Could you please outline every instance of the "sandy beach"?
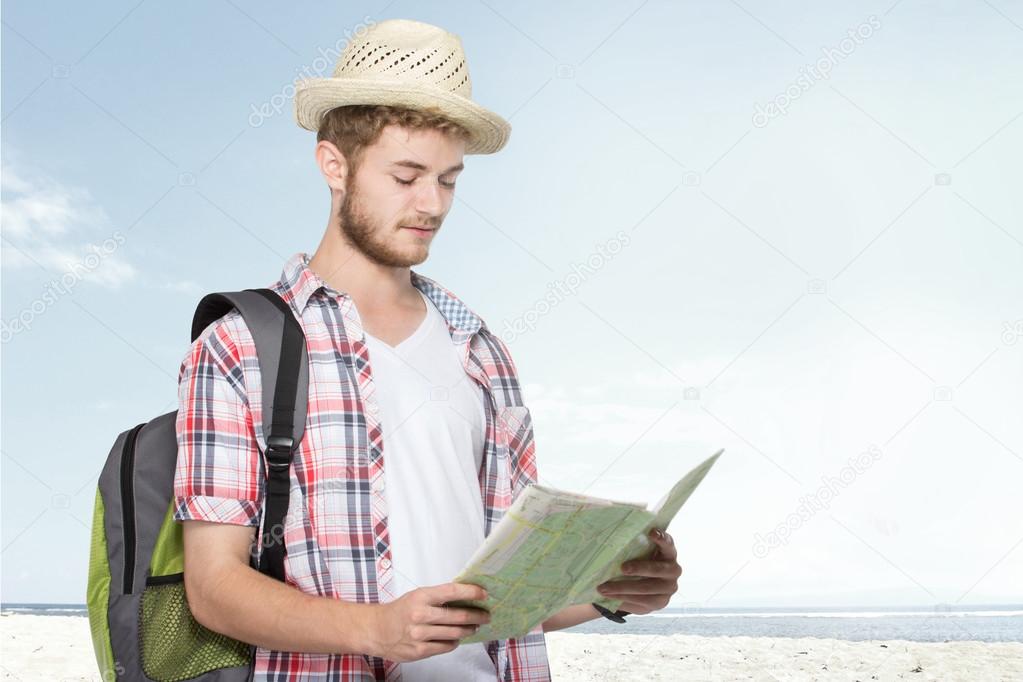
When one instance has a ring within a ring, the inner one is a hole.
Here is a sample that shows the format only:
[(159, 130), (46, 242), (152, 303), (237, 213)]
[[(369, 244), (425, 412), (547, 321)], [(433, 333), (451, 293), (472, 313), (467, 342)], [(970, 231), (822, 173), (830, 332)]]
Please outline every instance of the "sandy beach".
[[(927, 680), (1000, 681), (1023, 680), (1023, 643), (993, 643), (971, 642), (923, 643), (896, 640), (856, 642), (811, 638), (722, 637), (580, 634), (554, 631), (547, 636), (553, 679), (573, 682), (588, 680), (740, 680), (768, 681), (803, 680)], [(87, 619), (83, 617), (6, 614), (0, 617), (2, 672), (4, 681), (98, 681)]]

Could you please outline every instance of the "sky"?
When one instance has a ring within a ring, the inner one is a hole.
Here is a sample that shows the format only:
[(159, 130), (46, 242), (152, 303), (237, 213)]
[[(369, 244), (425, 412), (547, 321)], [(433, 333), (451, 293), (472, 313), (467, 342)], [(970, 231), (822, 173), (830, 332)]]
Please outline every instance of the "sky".
[(1023, 603), (1023, 419), (1023, 214), (1018, 163), (1023, 147), (1023, 11), (1005, 2), (768, 3), (764, 2), (432, 2), (319, 3), (219, 2), (143, 2), (80, 6), (42, 2), (5, 4), (2, 31), (2, 540), (2, 601), (84, 603), (92, 506), (98, 474), (119, 432), (176, 408), (176, 384), (195, 305), (204, 293), (271, 285), (292, 253), (314, 251), (327, 224), (329, 197), (312, 155), (316, 136), (293, 122), (291, 88), (298, 76), (328, 76), (348, 37), (374, 22), (402, 17), (436, 24), (462, 37), (476, 100), (512, 123), (511, 140), (497, 155), (467, 156), (452, 209), (419, 270), (455, 292), (508, 342), (533, 416), (540, 483), (612, 499), (654, 503), (687, 471), (721, 447), (726, 451), (669, 528), (684, 570), (672, 607)]

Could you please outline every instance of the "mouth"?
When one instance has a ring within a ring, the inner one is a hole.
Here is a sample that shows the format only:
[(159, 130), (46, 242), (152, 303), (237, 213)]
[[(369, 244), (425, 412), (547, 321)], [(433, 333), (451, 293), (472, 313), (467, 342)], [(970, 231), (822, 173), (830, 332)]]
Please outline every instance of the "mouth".
[(405, 229), (410, 230), (417, 235), (423, 237), (427, 237), (431, 235), (438, 228), (431, 228), (424, 226), (401, 226)]

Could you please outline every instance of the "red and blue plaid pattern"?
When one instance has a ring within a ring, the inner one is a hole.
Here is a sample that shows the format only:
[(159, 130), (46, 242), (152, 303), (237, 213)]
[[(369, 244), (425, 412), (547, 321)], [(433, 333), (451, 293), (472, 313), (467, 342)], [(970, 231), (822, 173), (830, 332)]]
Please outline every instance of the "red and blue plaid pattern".
[[(270, 286), (289, 303), (305, 333), (309, 363), (309, 392), (305, 432), (292, 461), (289, 511), (284, 524), (286, 582), (309, 594), (364, 603), (385, 603), (395, 599), (384, 478), (385, 455), (369, 355), (360, 319), (350, 296), (331, 287), (308, 266), (309, 255), (300, 251), (287, 259), (280, 279)], [(238, 310), (209, 325), (193, 343), (179, 370), (178, 452), (174, 487), (176, 520), (195, 519), (260, 527), (256, 545), (261, 545), (263, 499), (266, 473), (261, 381), (254, 342)], [(484, 458), (478, 475), (487, 536), (517, 494), (537, 478), (531, 417), (522, 400), (516, 368), (503, 341), (455, 295), (413, 269), (410, 281), (434, 302), (447, 321), (451, 337), (461, 352), (466, 373), (484, 388), (487, 421)], [(400, 663), (377, 657), (353, 654), (313, 654), (256, 649), (255, 680), (400, 680)], [(495, 680), (536, 682), (550, 679), (544, 636), (540, 625), (523, 637), (489, 642), (486, 647), (495, 665)]]

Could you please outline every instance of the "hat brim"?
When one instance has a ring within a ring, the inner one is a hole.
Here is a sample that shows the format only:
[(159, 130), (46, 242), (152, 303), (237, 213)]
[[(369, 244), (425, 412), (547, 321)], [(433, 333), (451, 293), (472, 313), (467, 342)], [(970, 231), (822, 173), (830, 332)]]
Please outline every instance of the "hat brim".
[(343, 78), (302, 79), (297, 85), (294, 100), (294, 113), (298, 125), (308, 130), (318, 131), (324, 114), (334, 108), (347, 105), (378, 104), (419, 109), (434, 108), (469, 131), (471, 138), (466, 143), (465, 154), (491, 154), (504, 147), (510, 135), (511, 125), (500, 116), (468, 99), (430, 86), (382, 80), (359, 80)]

